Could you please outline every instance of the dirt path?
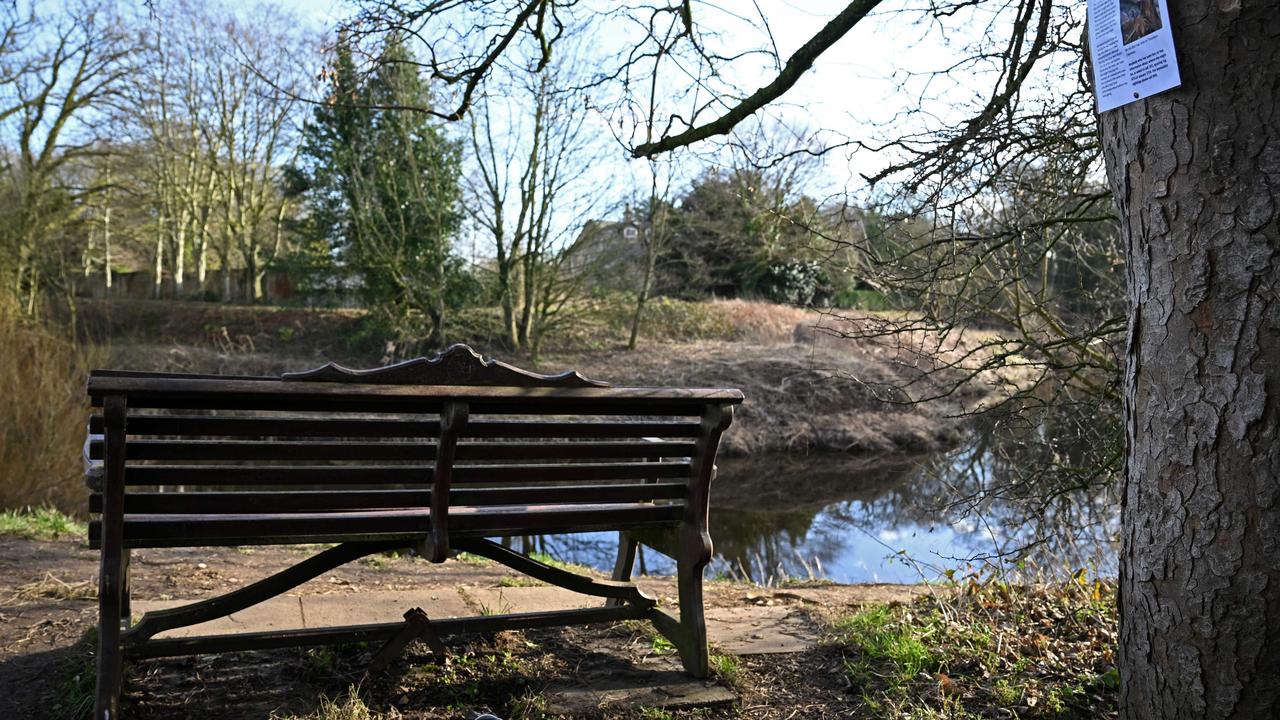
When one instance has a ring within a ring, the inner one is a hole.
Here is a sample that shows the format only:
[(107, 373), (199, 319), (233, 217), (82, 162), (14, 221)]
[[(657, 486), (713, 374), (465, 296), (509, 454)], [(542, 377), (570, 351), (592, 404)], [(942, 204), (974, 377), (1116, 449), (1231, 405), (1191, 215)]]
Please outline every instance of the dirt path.
[[(47, 542), (0, 537), (0, 718), (76, 718), (93, 689), (92, 665), (85, 645), (76, 645), (96, 623), (96, 552), (70, 540)], [(637, 640), (632, 627), (621, 634), (610, 628), (580, 628), (521, 634), (507, 633), (460, 643), (455, 671), (472, 673), (463, 687), (415, 676), (415, 656), (407, 657), (396, 678), (371, 681), (377, 700), (404, 717), (451, 717), (459, 692), (472, 703), (509, 708), (551, 686), (617, 665), (675, 667), (655, 644)], [(358, 651), (297, 650), (140, 662), (130, 674), (128, 693), (132, 717), (229, 717), (266, 718), (274, 711), (309, 712), (321, 695), (340, 695), (349, 683), (360, 682)], [(377, 557), (347, 565), (296, 589), (292, 594), (313, 600), (322, 594), (330, 607), (347, 605), (357, 613), (364, 599), (399, 591), (461, 593), (466, 597), (533, 602), (551, 588), (529, 588), (526, 581), (502, 566), (453, 561), (437, 566), (412, 557)], [(257, 548), (172, 549), (135, 551), (133, 562), (133, 596), (137, 602), (198, 599), (230, 590), (294, 564), (317, 549), (261, 546)], [(742, 627), (748, 653), (753, 624), (766, 629), (784, 615), (817, 624), (817, 617), (869, 603), (908, 599), (916, 589), (910, 586), (825, 586), (766, 589), (726, 582), (709, 582), (706, 595), (707, 612), (725, 627)], [(770, 673), (823, 653), (810, 642), (796, 646), (792, 655), (759, 656)], [(648, 578), (641, 585), (660, 600), (674, 600), (675, 586), (669, 578)], [(739, 690), (746, 697), (761, 689)]]

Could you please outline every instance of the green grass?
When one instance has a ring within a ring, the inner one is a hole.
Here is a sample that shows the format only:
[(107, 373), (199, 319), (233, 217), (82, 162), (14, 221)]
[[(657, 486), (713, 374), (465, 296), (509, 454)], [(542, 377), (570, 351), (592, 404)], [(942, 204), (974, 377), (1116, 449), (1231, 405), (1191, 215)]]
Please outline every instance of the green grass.
[(529, 553), (529, 557), (534, 560), (558, 569), (579, 574), (588, 575), (592, 573), (592, 569), (586, 566), (557, 560), (545, 553), (537, 552)]
[(55, 509), (41, 507), (18, 510), (6, 510), (0, 513), (0, 535), (15, 536), (28, 539), (49, 540), (73, 536), (83, 538), (87, 533), (87, 526), (74, 518)]
[(484, 557), (465, 552), (459, 552), (454, 555), (454, 559), (465, 564), (481, 567), (490, 565), (494, 562)]
[(843, 655), (843, 667), (849, 686), (869, 716), (926, 718), (1015, 717), (1113, 717), (1116, 711), (1118, 677), (1114, 667), (1115, 627), (1113, 586), (1096, 580), (1048, 584), (1013, 584), (1001, 578), (948, 583), (936, 594), (922, 596), (907, 604), (877, 605), (833, 620), (832, 639)]
[(733, 655), (713, 653), (710, 656), (710, 663), (717, 676), (730, 685), (736, 685), (740, 682), (743, 670), (741, 663), (737, 657)]
[(58, 685), (58, 693), (55, 700), (58, 717), (77, 718), (88, 717), (91, 713), (95, 701), (96, 685), (96, 666), (94, 657), (97, 649), (97, 627), (90, 627), (71, 650), (70, 654), (61, 668), (62, 678)]
[[(909, 623), (902, 622), (888, 606), (878, 606), (844, 618), (837, 622), (836, 627), (841, 636), (841, 642), (857, 653), (846, 660), (846, 671), (855, 687), (867, 684), (873, 675), (879, 675), (886, 678), (891, 688), (901, 687), (922, 673), (936, 671), (940, 659), (924, 642), (925, 637), (936, 634), (937, 630), (931, 618), (921, 618)], [(881, 666), (888, 667), (887, 676), (875, 671)]]
[(658, 634), (654, 634), (651, 640), (651, 646), (654, 653), (660, 655), (665, 655), (674, 654), (677, 650), (676, 646), (664, 636)]
[(394, 563), (406, 557), (406, 553), (396, 550), (374, 554), (361, 559), (360, 563), (377, 570), (384, 569)]
[(499, 579), (497, 585), (504, 588), (517, 587), (529, 587), (544, 586), (547, 584), (532, 577), (522, 576), (506, 576)]

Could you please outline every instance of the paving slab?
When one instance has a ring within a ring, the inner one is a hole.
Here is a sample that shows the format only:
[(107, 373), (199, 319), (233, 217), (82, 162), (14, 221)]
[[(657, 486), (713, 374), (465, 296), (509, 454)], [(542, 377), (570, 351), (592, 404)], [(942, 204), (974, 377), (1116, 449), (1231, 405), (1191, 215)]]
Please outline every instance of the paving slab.
[(806, 615), (794, 606), (778, 605), (774, 606), (749, 606), (709, 608), (705, 611), (709, 641), (721, 652), (736, 655), (776, 654), (800, 652), (814, 647), (819, 640), (819, 632), (808, 619)]
[(553, 586), (517, 586), (511, 587), (469, 588), (465, 590), (474, 612), (506, 613), (511, 612), (537, 612), (602, 606), (606, 599), (590, 596)]
[(419, 606), (433, 619), (470, 616), (475, 614), (460, 593), (454, 588), (439, 588), (431, 590), (401, 590), (361, 591), (357, 593), (324, 595), (301, 595), (303, 618), (306, 627), (318, 627), (403, 621), (405, 611)]
[(737, 696), (730, 690), (713, 682), (694, 680), (681, 671), (668, 671), (652, 672), (613, 672), (606, 678), (584, 678), (582, 684), (549, 687), (545, 694), (549, 713), (553, 715), (580, 716), (591, 716), (601, 711), (641, 706), (674, 710), (686, 708), (719, 706), (736, 702)]
[[(429, 591), (401, 591), (397, 590), (300, 596), (279, 596), (224, 618), (161, 633), (158, 637), (186, 637), (198, 635), (317, 627), (402, 621), (404, 612), (413, 607), (421, 607), (433, 618), (471, 616), (474, 612), (454, 588)], [(151, 610), (162, 609), (183, 605), (194, 601), (188, 600), (135, 601), (132, 606), (136, 616)]]
[[(159, 637), (185, 637), (197, 635), (306, 628), (401, 621), (406, 610), (421, 606), (432, 618), (462, 617), (483, 613), (535, 612), (600, 606), (604, 600), (552, 586), (526, 586), (522, 587), (440, 588), (429, 590), (363, 590), (359, 592), (277, 597), (227, 617), (162, 633)], [(707, 608), (706, 613), (709, 639), (721, 653), (744, 655), (802, 652), (817, 644), (820, 634), (797, 605), (782, 604), (769, 606), (751, 605)], [(138, 601), (133, 604), (134, 614), (186, 604), (190, 600)]]
[[(159, 633), (156, 637), (187, 637), (199, 635), (235, 633), (254, 631), (280, 630), (304, 627), (302, 606), (298, 597), (278, 596), (239, 612), (207, 622)], [(195, 600), (174, 600), (156, 601), (134, 600), (131, 604), (131, 611), (136, 617), (152, 610), (166, 609), (191, 603)]]

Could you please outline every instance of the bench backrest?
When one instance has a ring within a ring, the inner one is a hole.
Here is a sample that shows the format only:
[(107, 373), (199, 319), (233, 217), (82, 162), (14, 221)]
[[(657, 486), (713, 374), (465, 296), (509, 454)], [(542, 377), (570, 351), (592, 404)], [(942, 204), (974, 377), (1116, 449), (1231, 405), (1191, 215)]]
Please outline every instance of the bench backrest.
[[(705, 524), (707, 493), (719, 438), (741, 396), (737, 390), (611, 387), (574, 374), (539, 375), (483, 358), (466, 346), (454, 346), (435, 359), (420, 359), (373, 371), (353, 371), (336, 365), (276, 378), (259, 378), (95, 371), (88, 384), (94, 406), (87, 452), (91, 461), (102, 461), (104, 483), (91, 495), (91, 512), (99, 513), (116, 502), (129, 514), (221, 514), (329, 512), (430, 507), (432, 556), (439, 561), (447, 551), (449, 508), (521, 505), (654, 502), (683, 506), (682, 518)], [(512, 514), (511, 534), (535, 533), (527, 517)]]

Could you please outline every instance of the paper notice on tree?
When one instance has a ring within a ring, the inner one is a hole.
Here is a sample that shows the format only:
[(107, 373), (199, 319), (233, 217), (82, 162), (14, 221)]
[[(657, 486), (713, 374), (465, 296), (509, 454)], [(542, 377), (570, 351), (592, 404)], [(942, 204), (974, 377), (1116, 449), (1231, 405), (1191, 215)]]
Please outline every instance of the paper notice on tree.
[(1099, 112), (1104, 112), (1178, 86), (1180, 79), (1169, 20), (1167, 0), (1087, 0), (1089, 43)]

